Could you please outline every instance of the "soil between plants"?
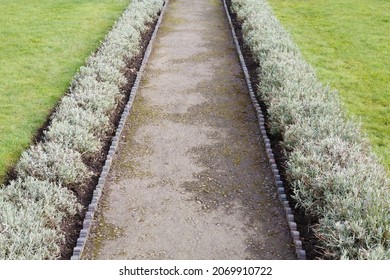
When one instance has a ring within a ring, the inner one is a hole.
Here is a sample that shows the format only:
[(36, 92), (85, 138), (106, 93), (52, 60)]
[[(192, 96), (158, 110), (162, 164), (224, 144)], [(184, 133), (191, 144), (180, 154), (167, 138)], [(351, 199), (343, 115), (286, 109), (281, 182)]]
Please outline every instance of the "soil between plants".
[(313, 229), (318, 221), (306, 215), (304, 209), (299, 207), (293, 197), (294, 193), (293, 188), (286, 178), (286, 159), (280, 143), (284, 140), (280, 135), (275, 135), (270, 133), (269, 124), (269, 116), (267, 112), (267, 107), (261, 98), (261, 94), (258, 90), (259, 79), (258, 70), (261, 66), (255, 61), (249, 48), (245, 43), (243, 39), (242, 28), (241, 29), (242, 22), (238, 21), (236, 14), (231, 9), (231, 0), (226, 0), (229, 12), (231, 16), (233, 25), (250, 75), (252, 87), (255, 92), (259, 103), (264, 114), (265, 122), (267, 133), (271, 142), (272, 149), (274, 153), (276, 163), (280, 172), (281, 178), (285, 187), (289, 202), (294, 215), (295, 221), (297, 224), (297, 228), (300, 233), (303, 248), (306, 252), (306, 259), (321, 259), (321, 253), (317, 246), (318, 239), (314, 234)]
[(245, 82), (231, 37), (221, 1), (217, 0), (177, 0), (171, 1), (163, 21), (129, 118), (126, 123), (120, 143), (107, 179), (103, 194), (82, 259), (295, 259), (294, 250), (283, 208), (278, 199), (271, 172), (259, 131), (256, 116), (246, 89)]

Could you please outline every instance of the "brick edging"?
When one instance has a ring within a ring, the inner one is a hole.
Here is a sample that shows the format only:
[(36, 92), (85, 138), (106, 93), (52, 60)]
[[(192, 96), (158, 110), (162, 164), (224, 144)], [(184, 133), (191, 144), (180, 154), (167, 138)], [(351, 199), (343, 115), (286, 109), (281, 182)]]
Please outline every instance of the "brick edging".
[(80, 260), (88, 237), (91, 229), (93, 220), (103, 191), (105, 182), (112, 164), (112, 160), (118, 146), (119, 142), (126, 120), (129, 115), (137, 92), (139, 87), (142, 76), (153, 47), (154, 42), (164, 14), (170, 0), (165, 0), (164, 5), (160, 13), (159, 18), (155, 26), (154, 31), (149, 42), (143, 58), (141, 66), (137, 74), (135, 81), (131, 90), (129, 99), (125, 107), (116, 130), (115, 136), (112, 139), (108, 154), (96, 187), (93, 193), (92, 200), (88, 207), (78, 239), (72, 255), (71, 260)]
[(298, 259), (302, 260), (306, 260), (306, 253), (302, 246), (302, 242), (300, 239), (300, 234), (297, 229), (297, 225), (294, 221), (294, 216), (286, 195), (284, 186), (277, 166), (275, 160), (274, 154), (272, 150), (271, 144), (266, 132), (264, 115), (255, 94), (251, 83), (250, 76), (240, 45), (235, 32), (226, 2), (226, 0), (222, 0), (223, 2), (225, 12), (227, 17), (234, 42), (247, 85), (249, 95), (251, 99), (256, 112), (257, 117), (262, 138), (265, 145), (266, 153), (274, 176), (274, 180), (280, 202), (281, 202), (284, 208), (290, 232), (291, 237), (295, 247), (295, 252)]

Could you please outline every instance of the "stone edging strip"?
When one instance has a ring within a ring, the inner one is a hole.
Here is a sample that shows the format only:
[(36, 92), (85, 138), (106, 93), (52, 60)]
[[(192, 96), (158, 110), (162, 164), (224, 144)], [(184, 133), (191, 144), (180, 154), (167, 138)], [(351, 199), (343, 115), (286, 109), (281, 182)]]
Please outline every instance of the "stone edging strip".
[(306, 260), (306, 252), (302, 247), (302, 243), (300, 239), (300, 234), (297, 229), (297, 225), (294, 221), (294, 217), (286, 195), (284, 186), (281, 180), (280, 174), (277, 166), (275, 160), (270, 141), (267, 134), (265, 127), (265, 121), (264, 116), (251, 84), (250, 75), (243, 56), (240, 45), (237, 38), (227, 6), (226, 0), (222, 0), (224, 5), (225, 12), (229, 23), (232, 35), (238, 54), (241, 66), (243, 71), (247, 86), (249, 94), (256, 112), (258, 120), (260, 130), (265, 146), (268, 159), (271, 166), (279, 198), (284, 207), (288, 224), (293, 242), (295, 246), (295, 250), (297, 258), (301, 260)]
[(135, 81), (131, 90), (129, 100), (126, 105), (120, 119), (115, 135), (112, 140), (107, 157), (96, 187), (93, 193), (92, 200), (85, 215), (82, 228), (71, 258), (71, 260), (80, 260), (89, 234), (97, 207), (100, 200), (107, 176), (112, 164), (112, 160), (118, 146), (119, 142), (126, 120), (129, 115), (137, 92), (139, 87), (142, 76), (153, 47), (154, 42), (164, 14), (170, 0), (165, 0), (164, 5), (161, 11), (153, 33), (149, 42), (143, 58), (141, 66), (137, 74)]

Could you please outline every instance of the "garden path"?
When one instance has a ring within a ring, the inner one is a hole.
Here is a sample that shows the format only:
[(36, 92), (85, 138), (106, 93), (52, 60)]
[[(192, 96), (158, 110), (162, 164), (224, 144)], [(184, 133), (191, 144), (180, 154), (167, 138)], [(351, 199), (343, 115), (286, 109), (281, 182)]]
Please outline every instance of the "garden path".
[(271, 171), (259, 132), (256, 116), (249, 97), (223, 8), (221, 0), (171, 0), (161, 26), (130, 115), (106, 182), (105, 189), (83, 257), (85, 259), (295, 259), (294, 250), (283, 208), (278, 199)]

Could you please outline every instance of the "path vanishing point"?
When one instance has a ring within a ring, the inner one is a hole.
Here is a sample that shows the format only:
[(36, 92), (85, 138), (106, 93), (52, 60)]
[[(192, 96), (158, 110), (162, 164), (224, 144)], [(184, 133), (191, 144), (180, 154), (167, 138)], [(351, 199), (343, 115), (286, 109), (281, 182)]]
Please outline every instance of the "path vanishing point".
[(165, 14), (135, 100), (104, 188), (104, 191), (82, 259), (188, 259), (202, 260), (227, 259), (296, 259), (283, 207), (278, 198), (272, 174), (261, 138), (255, 113), (249, 96), (221, 0), (171, 0)]

